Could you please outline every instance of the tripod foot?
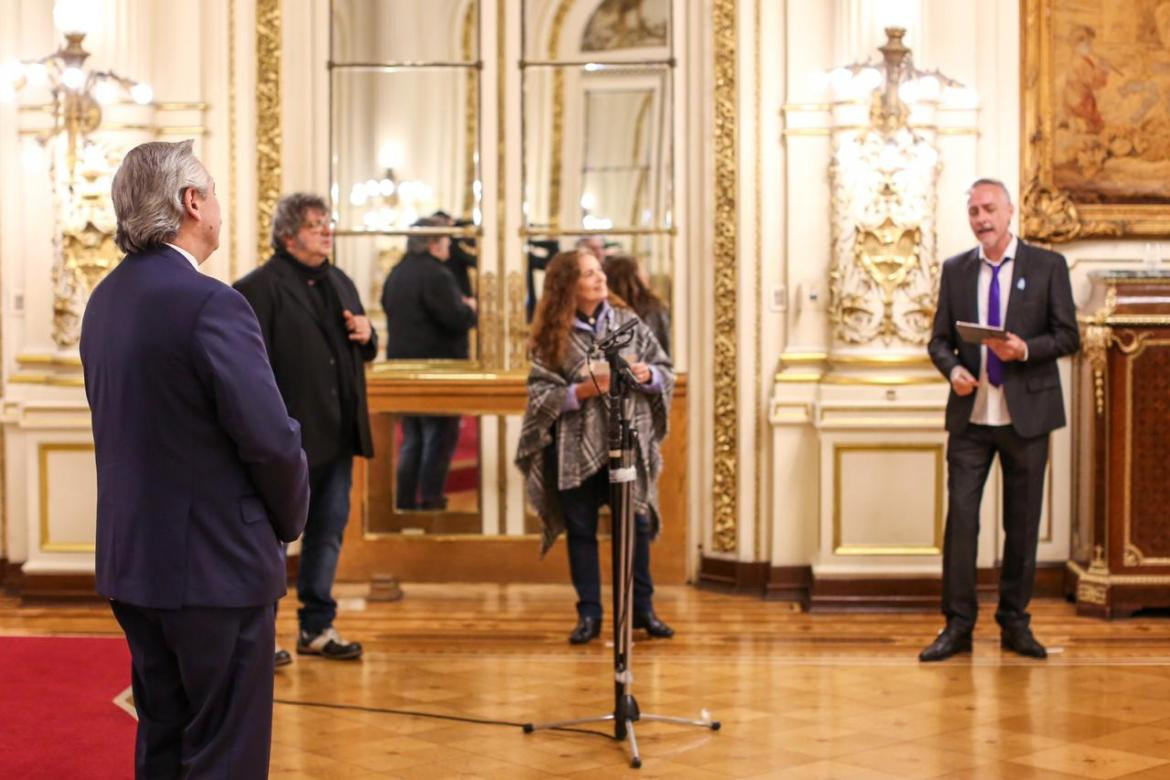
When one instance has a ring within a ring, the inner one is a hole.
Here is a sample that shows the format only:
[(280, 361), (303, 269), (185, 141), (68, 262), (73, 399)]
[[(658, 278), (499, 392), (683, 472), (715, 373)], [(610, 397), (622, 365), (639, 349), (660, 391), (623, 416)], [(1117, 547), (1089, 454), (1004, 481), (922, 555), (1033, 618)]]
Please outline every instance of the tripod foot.
[(640, 757), (634, 757), (631, 761), (630, 766), (635, 769), (641, 768), (642, 763)]
[(721, 724), (719, 721), (715, 721), (711, 723), (710, 727), (712, 731), (717, 731), (721, 729)]
[(534, 724), (530, 723), (526, 723), (522, 725), (522, 729), (524, 733), (533, 733), (534, 729)]

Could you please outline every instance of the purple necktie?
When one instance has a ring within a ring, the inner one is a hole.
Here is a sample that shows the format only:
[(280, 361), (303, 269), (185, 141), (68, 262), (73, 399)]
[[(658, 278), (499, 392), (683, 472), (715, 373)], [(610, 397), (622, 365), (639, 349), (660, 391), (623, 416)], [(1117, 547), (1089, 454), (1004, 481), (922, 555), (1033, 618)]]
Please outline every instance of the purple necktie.
[[(1001, 326), (1000, 288), (998, 274), (1002, 267), (1002, 263), (998, 265), (987, 263), (992, 273), (992, 278), (989, 287), (987, 313), (987, 325), (994, 327)], [(1003, 379), (1003, 363), (989, 347), (987, 353), (987, 370), (988, 380), (992, 386), (1001, 387)]]

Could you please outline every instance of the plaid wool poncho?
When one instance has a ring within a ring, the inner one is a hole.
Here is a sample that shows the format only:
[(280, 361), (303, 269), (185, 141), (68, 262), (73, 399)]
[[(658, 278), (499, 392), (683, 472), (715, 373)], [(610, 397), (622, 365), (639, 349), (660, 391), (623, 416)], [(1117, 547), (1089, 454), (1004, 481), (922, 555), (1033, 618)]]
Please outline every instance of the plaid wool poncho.
[[(541, 556), (545, 554), (565, 527), (558, 492), (577, 487), (608, 464), (606, 406), (603, 397), (591, 397), (582, 402), (579, 409), (564, 410), (567, 392), (583, 371), (596, 338), (591, 331), (574, 327), (571, 331), (562, 366), (551, 368), (534, 360), (527, 382), (527, 400), (515, 462), (525, 476), (525, 496), (542, 521)], [(655, 537), (660, 524), (656, 484), (663, 465), (659, 445), (668, 433), (668, 412), (674, 385), (672, 363), (645, 324), (639, 322), (622, 353), (655, 368), (661, 380), (661, 393), (632, 390), (629, 394), (633, 409), (632, 422), (638, 436), (634, 493), (635, 513), (649, 515)], [(626, 308), (609, 308), (608, 330), (615, 330), (638, 316)], [(547, 457), (547, 447), (555, 441), (556, 459)]]

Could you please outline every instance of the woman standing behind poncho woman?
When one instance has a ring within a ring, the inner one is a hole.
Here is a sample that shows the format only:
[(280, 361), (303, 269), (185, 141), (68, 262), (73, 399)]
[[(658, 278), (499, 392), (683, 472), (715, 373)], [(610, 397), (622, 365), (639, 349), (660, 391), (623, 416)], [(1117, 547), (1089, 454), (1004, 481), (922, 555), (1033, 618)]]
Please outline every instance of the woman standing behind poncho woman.
[[(547, 266), (542, 294), (533, 319), (532, 366), (527, 385), (528, 393), (516, 463), (525, 476), (526, 496), (543, 522), (542, 554), (547, 551), (562, 530), (566, 531), (571, 575), (578, 597), (578, 622), (568, 641), (582, 645), (599, 635), (602, 619), (598, 546), (596, 536), (598, 508), (609, 501), (607, 436), (604, 394), (609, 386), (609, 375), (594, 363), (594, 378), (589, 375), (589, 353), (593, 343), (637, 316), (618, 299), (611, 299), (599, 261), (589, 254), (575, 251), (559, 253)], [(634, 556), (634, 628), (644, 629), (653, 637), (671, 637), (674, 632), (653, 613), (648, 543), (658, 532), (657, 480), (662, 466), (659, 444), (667, 433), (667, 417), (674, 381), (671, 362), (647, 327), (639, 321), (630, 343), (621, 350), (639, 384), (632, 389), (632, 423), (639, 436), (634, 494), (636, 537)]]

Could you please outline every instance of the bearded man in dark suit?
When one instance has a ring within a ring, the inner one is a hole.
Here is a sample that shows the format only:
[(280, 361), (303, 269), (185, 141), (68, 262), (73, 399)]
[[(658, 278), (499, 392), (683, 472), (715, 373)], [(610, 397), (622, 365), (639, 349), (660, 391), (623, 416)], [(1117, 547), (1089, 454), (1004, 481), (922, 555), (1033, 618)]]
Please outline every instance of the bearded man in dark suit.
[(98, 592), (109, 599), (131, 649), (134, 704), (138, 713), (136, 776), (141, 778), (202, 777), (265, 778), (268, 770), (272, 723), (274, 604), (285, 592), (284, 543), (296, 538), (304, 526), (308, 503), (308, 474), (299, 425), (287, 413), (266, 354), (258, 323), (245, 298), (197, 268), (218, 246), (220, 211), (212, 179), (186, 142), (145, 143), (130, 151), (113, 179), (112, 198), (117, 220), (116, 242), (127, 256), (94, 290), (84, 315), (80, 349), (87, 397), (91, 408), (98, 482), (96, 574)]
[[(1062, 255), (1021, 242), (1009, 231), (1013, 209), (1007, 189), (1001, 181), (980, 178), (968, 192), (968, 219), (979, 246), (947, 260), (942, 269), (938, 304), (928, 349), (932, 362), (952, 384), (946, 410), (948, 481), (948, 510), (944, 545), (942, 610), (947, 626), (919, 656), (921, 661), (938, 661), (971, 649), (971, 636), (977, 618), (976, 567), (980, 504), (986, 479), (996, 455), (1000, 460), (1003, 482), (1003, 523), (1005, 538), (996, 615), (1003, 648), (1027, 657), (1046, 658), (1046, 650), (1032, 635), (1028, 605), (1032, 595), (1050, 432), (1067, 424), (1057, 359), (1079, 350), (1079, 334), (1067, 263)], [(981, 345), (960, 340), (957, 320), (1004, 328), (1004, 338), (984, 339)]]

